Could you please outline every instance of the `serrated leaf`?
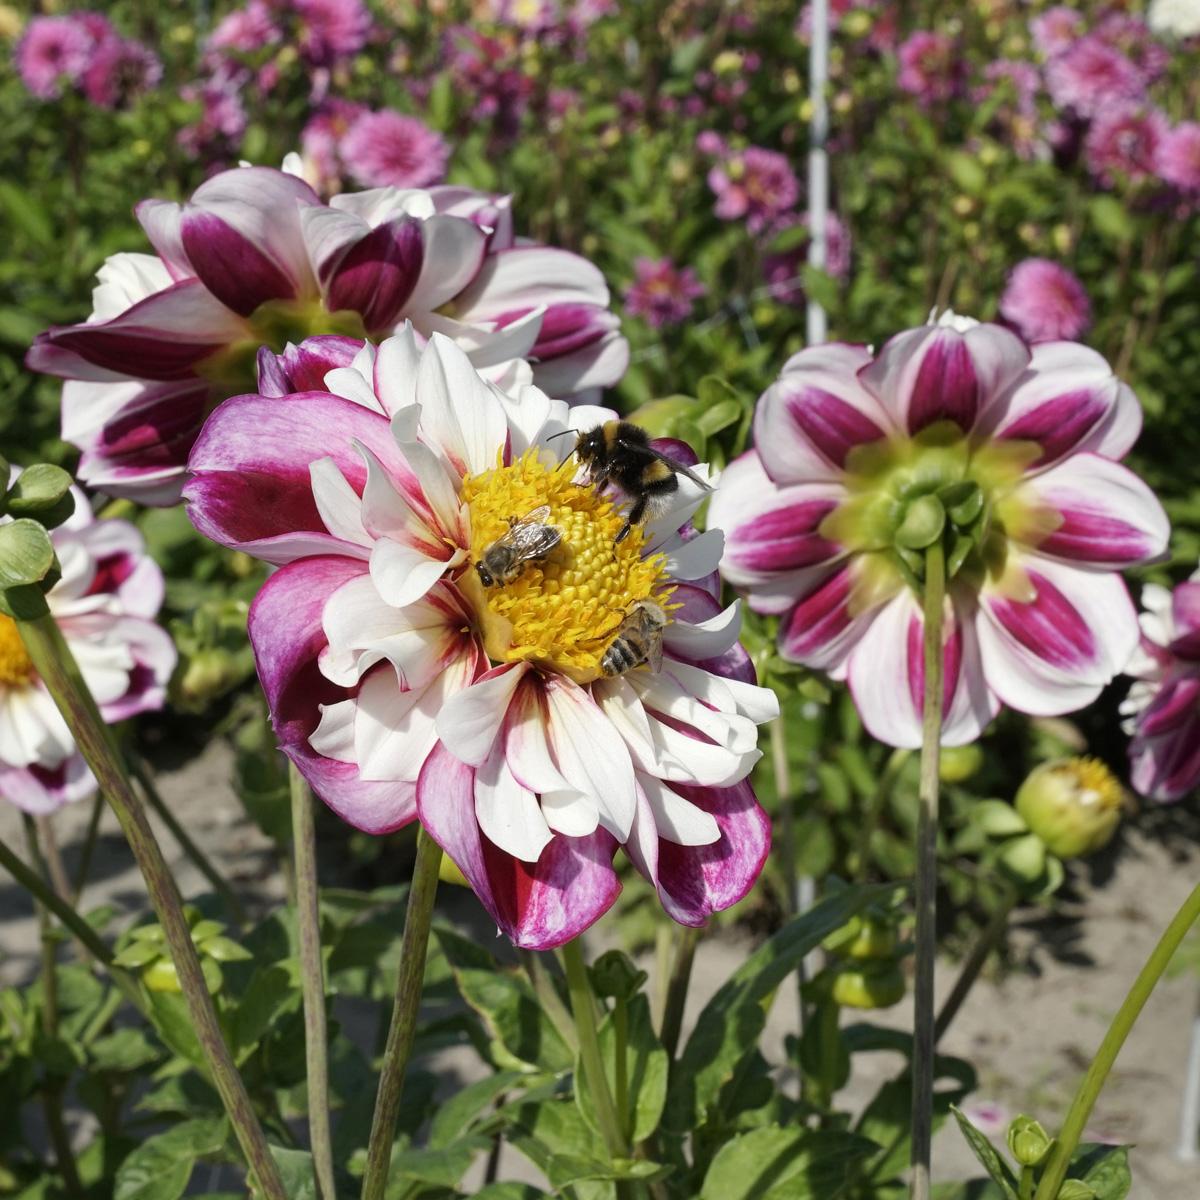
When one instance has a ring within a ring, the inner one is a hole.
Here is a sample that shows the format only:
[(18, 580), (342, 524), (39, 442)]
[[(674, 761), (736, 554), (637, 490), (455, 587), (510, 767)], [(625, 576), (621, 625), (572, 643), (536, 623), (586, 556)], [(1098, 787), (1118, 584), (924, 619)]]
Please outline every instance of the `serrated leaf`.
[(980, 1163), (993, 1181), (1003, 1192), (1006, 1200), (1019, 1200), (1017, 1179), (1010, 1168), (984, 1134), (977, 1130), (957, 1106), (952, 1106), (951, 1110), (965, 1139)]

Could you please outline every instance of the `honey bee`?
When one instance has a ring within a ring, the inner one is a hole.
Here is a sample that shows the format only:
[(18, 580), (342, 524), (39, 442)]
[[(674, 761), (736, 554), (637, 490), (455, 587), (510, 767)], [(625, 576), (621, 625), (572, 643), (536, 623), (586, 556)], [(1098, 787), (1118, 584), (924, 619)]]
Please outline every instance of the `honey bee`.
[(611, 420), (586, 432), (578, 433), (574, 453), (587, 468), (590, 482), (597, 485), (611, 482), (632, 501), (623, 526), (614, 540), (619, 543), (627, 536), (634, 525), (664, 509), (669, 499), (679, 488), (678, 476), (683, 475), (709, 492), (713, 487), (683, 464), (653, 449), (647, 432), (629, 421)]
[(624, 619), (615, 636), (601, 658), (600, 669), (603, 675), (610, 677), (618, 676), (647, 663), (655, 674), (661, 669), (663, 649), (662, 632), (668, 622), (667, 613), (657, 604), (648, 600), (636, 602)]
[(509, 518), (509, 530), (485, 548), (475, 566), (484, 588), (511, 583), (519, 577), (528, 563), (544, 559), (562, 540), (563, 533), (560, 528), (546, 523), (551, 511), (549, 506), (544, 505), (533, 510), (522, 519)]

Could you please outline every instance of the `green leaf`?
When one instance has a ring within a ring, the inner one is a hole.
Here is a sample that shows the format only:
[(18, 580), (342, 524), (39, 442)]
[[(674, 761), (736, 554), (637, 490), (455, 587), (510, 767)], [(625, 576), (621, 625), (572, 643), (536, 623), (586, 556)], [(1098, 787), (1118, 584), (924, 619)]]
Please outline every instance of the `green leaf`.
[(116, 1173), (113, 1200), (176, 1200), (184, 1194), (197, 1158), (219, 1152), (227, 1140), (228, 1122), (222, 1117), (186, 1121), (142, 1143), (121, 1164)]
[(957, 1106), (952, 1106), (951, 1110), (969, 1146), (990, 1177), (1000, 1188), (1007, 1200), (1018, 1200), (1018, 1185), (1015, 1175), (984, 1134), (977, 1130)]
[(162, 991), (146, 991), (150, 1002), (150, 1015), (157, 1031), (170, 1049), (201, 1070), (207, 1070), (207, 1062), (184, 998), (181, 994)]
[(1068, 1172), (1069, 1177), (1080, 1179), (1092, 1188), (1100, 1200), (1125, 1200), (1132, 1188), (1132, 1178), (1128, 1163), (1128, 1146), (1119, 1146), (1085, 1143), (1079, 1146), (1072, 1157)]
[(407, 1149), (393, 1156), (389, 1177), (399, 1177), (447, 1187), (456, 1187), (476, 1156), (491, 1145), (490, 1139), (476, 1136), (468, 1136), (448, 1146), (425, 1149)]
[(25, 469), (14, 482), (7, 496), (8, 511), (15, 516), (32, 516), (50, 509), (68, 495), (72, 480), (70, 475), (60, 467), (45, 463), (39, 463)]
[(55, 562), (54, 550), (47, 532), (39, 522), (26, 518), (0, 526), (0, 587), (7, 588), (39, 583), (48, 575)]
[(771, 1125), (744, 1134), (725, 1143), (712, 1160), (700, 1193), (700, 1200), (826, 1200), (848, 1182), (856, 1164), (878, 1149), (874, 1143), (850, 1133), (807, 1130), (800, 1126), (789, 1128)]
[(947, 156), (946, 164), (948, 173), (955, 184), (961, 191), (971, 196), (979, 196), (986, 186), (987, 180), (986, 170), (976, 157), (961, 151), (954, 151)]
[(696, 424), (706, 437), (712, 437), (722, 430), (736, 423), (741, 417), (744, 410), (740, 402), (736, 400), (724, 400), (705, 410), (697, 417)]
[(130, 1072), (154, 1062), (160, 1058), (161, 1052), (146, 1036), (140, 1028), (124, 1028), (92, 1042), (88, 1049), (92, 1067), (101, 1071)]
[(116, 954), (113, 959), (114, 965), (133, 970), (143, 967), (163, 956), (163, 948), (147, 940), (133, 940)]
[(1089, 212), (1093, 226), (1100, 235), (1110, 241), (1120, 243), (1128, 242), (1134, 238), (1136, 231), (1136, 226), (1125, 205), (1114, 196), (1105, 194), (1092, 197), (1089, 203)]
[(291, 972), (278, 963), (256, 972), (242, 996), (233, 1016), (233, 1038), (237, 1059), (240, 1064), (283, 1012), (296, 1010), (301, 1005), (301, 994)]
[(883, 901), (895, 892), (895, 885), (848, 887), (830, 894), (803, 916), (795, 918), (750, 956), (719, 990), (701, 1013), (672, 1075), (663, 1123), (671, 1131), (685, 1133), (700, 1121), (745, 1054), (754, 1048), (765, 1022), (764, 1003), (810, 951), (869, 904)]
[(430, 1148), (439, 1148), (449, 1145), (469, 1130), (478, 1116), (491, 1108), (496, 1099), (506, 1091), (522, 1084), (528, 1077), (516, 1071), (494, 1073), (460, 1090), (441, 1104), (434, 1115), (428, 1139)]
[(548, 1200), (549, 1194), (532, 1185), (510, 1182), (492, 1184), (478, 1191), (473, 1193), (474, 1200), (544, 1200)]
[(279, 1168), (287, 1200), (317, 1200), (317, 1189), (311, 1152), (270, 1145), (269, 1149)]
[(33, 197), (10, 180), (0, 180), (0, 210), (6, 214), (11, 222), (11, 228), (24, 234), (31, 243), (48, 247), (54, 239), (54, 231), (47, 214), (48, 210)]

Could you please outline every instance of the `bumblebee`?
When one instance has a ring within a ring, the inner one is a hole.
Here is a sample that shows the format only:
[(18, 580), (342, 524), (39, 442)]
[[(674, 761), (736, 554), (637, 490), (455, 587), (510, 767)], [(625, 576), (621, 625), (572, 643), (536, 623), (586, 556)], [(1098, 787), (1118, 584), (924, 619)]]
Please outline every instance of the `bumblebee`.
[(541, 506), (520, 519), (509, 518), (509, 530), (485, 548), (475, 566), (484, 588), (508, 584), (517, 579), (528, 563), (544, 559), (562, 540), (563, 534), (560, 528), (546, 523), (551, 511), (549, 506)]
[(678, 475), (683, 475), (707, 491), (713, 487), (683, 464), (653, 449), (647, 432), (633, 423), (622, 420), (612, 420), (578, 435), (574, 452), (587, 469), (590, 482), (596, 485), (612, 483), (632, 501), (624, 524), (614, 540), (619, 543), (627, 536), (634, 525), (663, 510), (679, 487)]
[(656, 674), (661, 668), (663, 649), (663, 630), (668, 622), (667, 614), (658, 604), (648, 600), (642, 600), (633, 605), (601, 658), (600, 669), (603, 675), (610, 677), (618, 676), (647, 663)]

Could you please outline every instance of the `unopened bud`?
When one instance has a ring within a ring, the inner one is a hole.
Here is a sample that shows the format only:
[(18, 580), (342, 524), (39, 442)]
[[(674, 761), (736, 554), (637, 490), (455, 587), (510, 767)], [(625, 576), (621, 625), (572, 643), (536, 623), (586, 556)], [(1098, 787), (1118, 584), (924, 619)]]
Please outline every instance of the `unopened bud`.
[(843, 967), (834, 977), (831, 993), (833, 1000), (839, 1005), (865, 1010), (886, 1008), (898, 1003), (905, 995), (905, 980), (902, 972), (894, 960), (879, 960), (857, 963)]
[(941, 751), (939, 763), (939, 777), (942, 782), (950, 784), (962, 783), (974, 776), (983, 764), (983, 751), (976, 743), (954, 747), (944, 747)]
[(1088, 1184), (1080, 1180), (1066, 1180), (1059, 1190), (1056, 1200), (1098, 1200), (1098, 1193)]
[(1007, 1132), (1007, 1145), (1015, 1161), (1022, 1166), (1038, 1166), (1050, 1151), (1053, 1141), (1039, 1123), (1032, 1118), (1022, 1115), (1013, 1120)]
[(1106, 766), (1096, 758), (1076, 757), (1042, 764), (1029, 775), (1017, 793), (1016, 808), (1030, 828), (1053, 854), (1065, 859), (1093, 853), (1109, 842), (1120, 820), (1124, 796), (1120, 785)]

